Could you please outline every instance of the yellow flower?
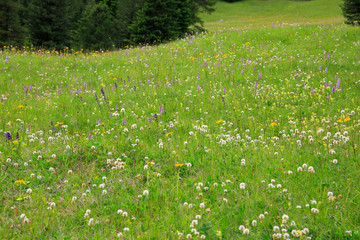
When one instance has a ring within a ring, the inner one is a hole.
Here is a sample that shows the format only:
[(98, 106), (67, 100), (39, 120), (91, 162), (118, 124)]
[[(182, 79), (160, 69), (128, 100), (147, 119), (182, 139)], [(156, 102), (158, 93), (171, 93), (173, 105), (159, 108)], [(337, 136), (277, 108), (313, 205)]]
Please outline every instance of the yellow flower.
[(275, 126), (279, 125), (275, 122), (274, 122), (269, 125), (273, 126)]
[(216, 123), (218, 124), (224, 121), (222, 120), (218, 120)]
[(346, 122), (350, 120), (349, 116), (348, 118), (347, 116), (344, 120), (344, 122)]
[(177, 162), (175, 165), (175, 167), (180, 167), (184, 164), (181, 164)]
[(172, 132), (170, 132), (165, 135), (167, 137), (172, 134), (174, 133)]
[(19, 143), (19, 142), (18, 138), (17, 140), (13, 141), (13, 143)]
[(343, 121), (343, 119), (341, 118), (339, 119), (335, 122), (342, 123)]
[(21, 185), (22, 184), (26, 185), (26, 181), (22, 180), (18, 180), (16, 181), (15, 182), (15, 183), (19, 183)]
[(61, 125), (65, 124), (62, 122), (58, 122), (55, 126), (55, 127)]
[(154, 162), (153, 161), (151, 162), (147, 162), (148, 165), (153, 166)]
[(24, 106), (23, 105), (19, 105), (18, 108), (24, 108)]
[(246, 43), (244, 44), (246, 45), (250, 45), (252, 43), (248, 42)]

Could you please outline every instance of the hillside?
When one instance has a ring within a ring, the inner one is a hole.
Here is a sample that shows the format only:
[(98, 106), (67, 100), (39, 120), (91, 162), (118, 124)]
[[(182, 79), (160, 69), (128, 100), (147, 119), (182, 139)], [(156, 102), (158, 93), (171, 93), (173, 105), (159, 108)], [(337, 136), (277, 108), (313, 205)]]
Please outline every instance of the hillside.
[(286, 24), (270, 27), (258, 27), (219, 29), (158, 46), (147, 46), (102, 52), (50, 51), (26, 48), (20, 50), (7, 48), (0, 52), (0, 211), (0, 238), (5, 239), (291, 239), (359, 239), (360, 218), (357, 213), (360, 203), (359, 173), (360, 119), (360, 55), (359, 28), (324, 21), (320, 24)]
[(279, 25), (283, 23), (327, 23), (342, 22), (343, 18), (341, 14), (340, 4), (342, 4), (342, 0), (320, 0), (304, 1), (282, 0), (245, 0), (240, 2), (230, 3), (218, 1), (215, 7), (215, 12), (211, 14), (204, 14), (201, 16), (205, 23), (205, 28), (211, 31), (226, 28), (251, 28), (265, 26)]

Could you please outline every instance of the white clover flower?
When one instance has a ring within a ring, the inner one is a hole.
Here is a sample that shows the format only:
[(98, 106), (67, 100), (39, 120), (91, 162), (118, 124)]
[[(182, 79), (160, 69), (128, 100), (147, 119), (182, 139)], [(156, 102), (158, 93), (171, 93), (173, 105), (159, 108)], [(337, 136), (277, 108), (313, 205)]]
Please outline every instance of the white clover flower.
[(88, 224), (90, 226), (92, 226), (94, 223), (94, 219), (92, 218), (90, 218)]
[(199, 207), (201, 208), (205, 208), (205, 204), (204, 203), (200, 203)]
[(246, 228), (243, 230), (243, 234), (245, 235), (249, 235), (250, 234), (250, 230)]
[(245, 183), (240, 183), (240, 189), (245, 189)]
[(32, 194), (32, 189), (28, 188), (30, 189), (27, 189), (26, 193), (28, 194)]
[(264, 214), (260, 214), (259, 216), (259, 220), (262, 221), (265, 219), (265, 215)]
[(252, 221), (252, 226), (257, 226), (257, 221), (255, 220)]
[(240, 225), (239, 228), (240, 231), (242, 231), (246, 228), (245, 227), (244, 225)]
[(298, 237), (298, 234), (297, 229), (296, 231), (295, 229), (291, 231), (291, 233), (294, 237)]
[(315, 208), (312, 208), (311, 211), (313, 214), (318, 214), (319, 212), (319, 210)]
[(149, 191), (148, 190), (144, 190), (143, 193), (144, 196), (148, 196), (149, 195)]

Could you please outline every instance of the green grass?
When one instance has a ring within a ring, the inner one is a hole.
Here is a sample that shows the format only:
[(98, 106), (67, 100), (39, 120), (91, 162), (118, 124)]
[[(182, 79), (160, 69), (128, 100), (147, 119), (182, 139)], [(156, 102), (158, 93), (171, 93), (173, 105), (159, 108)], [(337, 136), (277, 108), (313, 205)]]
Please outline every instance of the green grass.
[[(360, 198), (359, 118), (360, 82), (359, 28), (327, 23), (322, 25), (306, 24), (268, 28), (219, 30), (214, 33), (203, 34), (154, 47), (149, 46), (108, 52), (79, 53), (67, 50), (61, 55), (45, 51), (6, 49), (0, 53), (0, 167), (0, 238), (5, 239), (112, 239), (121, 236), (125, 239), (185, 239), (189, 233), (196, 240), (203, 235), (208, 239), (272, 239), (278, 228), (285, 229), (292, 239), (358, 239), (360, 220), (358, 213)], [(250, 230), (249, 235), (238, 227), (242, 225)], [(304, 237), (294, 237), (292, 233), (304, 233)], [(11, 133), (11, 140), (6, 139), (6, 133)]]
[(340, 5), (342, 4), (342, 0), (321, 0), (303, 1), (281, 0), (245, 0), (240, 2), (230, 3), (218, 1), (215, 6), (215, 12), (211, 14), (203, 14), (202, 17), (205, 23), (205, 28), (211, 31), (226, 28), (255, 28), (264, 26), (279, 25), (286, 23), (318, 23), (341, 22), (343, 21)]

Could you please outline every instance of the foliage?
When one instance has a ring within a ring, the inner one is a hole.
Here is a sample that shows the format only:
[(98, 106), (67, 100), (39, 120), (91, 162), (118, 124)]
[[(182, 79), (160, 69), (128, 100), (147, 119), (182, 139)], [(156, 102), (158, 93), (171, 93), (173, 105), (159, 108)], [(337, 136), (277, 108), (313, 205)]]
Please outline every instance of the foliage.
[(29, 31), (31, 36), (31, 40), (34, 45), (49, 48), (53, 48), (62, 49), (67, 46), (69, 46), (70, 41), (69, 34), (70, 36), (69, 27), (70, 24), (69, 19), (69, 0), (49, 0), (45, 1), (41, 0), (32, 0), (29, 9)]
[(84, 11), (80, 20), (77, 25), (78, 25), (76, 32), (74, 43), (77, 48), (92, 49), (109, 49), (113, 44), (112, 36), (114, 27), (109, 7), (103, 3), (98, 3), (100, 4), (88, 5)]
[(129, 28), (132, 40), (137, 43), (148, 43), (152, 44), (181, 37), (188, 31), (191, 24), (191, 17), (190, 13), (189, 0), (170, 0), (166, 1), (160, 0), (144, 0), (141, 9), (137, 11), (135, 19)]
[(360, 25), (360, 0), (344, 0), (344, 2), (342, 6), (341, 5), (343, 13), (343, 14), (346, 20), (345, 23), (352, 25)]
[[(39, 0), (18, 0), (12, 1), (0, 0), (0, 12), (2, 17), (0, 21), (0, 40), (4, 45), (9, 44), (25, 45), (32, 44), (37, 47), (63, 49), (70, 46), (73, 48), (108, 49), (112, 46), (122, 46), (137, 43), (160, 41), (183, 36), (189, 31), (189, 27), (195, 25), (201, 22), (198, 14), (203, 11), (209, 12), (213, 10), (214, 0), (172, 0), (160, 1), (138, 0), (81, 0), (77, 1), (63, 0), (56, 1), (52, 0), (45, 1)], [(152, 16), (145, 16), (151, 12)], [(141, 36), (147, 35), (145, 39)], [(154, 2), (154, 6), (150, 5)]]
[(22, 42), (24, 38), (24, 29), (21, 23), (19, 13), (20, 8), (18, 2), (5, 0), (0, 0), (0, 45), (15, 45)]

